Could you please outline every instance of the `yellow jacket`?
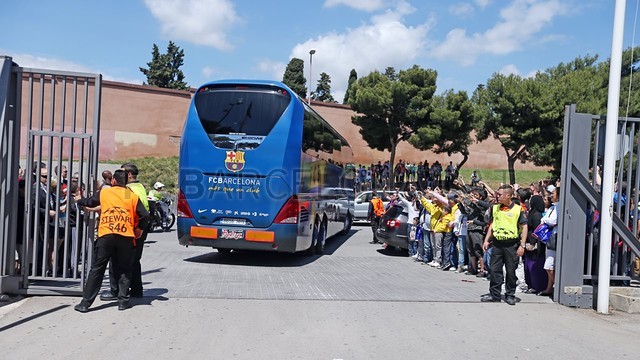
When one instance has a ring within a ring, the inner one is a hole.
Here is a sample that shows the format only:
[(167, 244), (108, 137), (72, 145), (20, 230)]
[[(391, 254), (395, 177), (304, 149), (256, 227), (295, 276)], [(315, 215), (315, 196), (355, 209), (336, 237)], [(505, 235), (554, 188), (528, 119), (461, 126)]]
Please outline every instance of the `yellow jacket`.
[(457, 209), (457, 203), (449, 214), (443, 215), (442, 206), (434, 204), (428, 201), (424, 198), (419, 198), (422, 205), (431, 215), (431, 230), (434, 232), (438, 232), (445, 233), (453, 230), (447, 225), (454, 220), (455, 209)]

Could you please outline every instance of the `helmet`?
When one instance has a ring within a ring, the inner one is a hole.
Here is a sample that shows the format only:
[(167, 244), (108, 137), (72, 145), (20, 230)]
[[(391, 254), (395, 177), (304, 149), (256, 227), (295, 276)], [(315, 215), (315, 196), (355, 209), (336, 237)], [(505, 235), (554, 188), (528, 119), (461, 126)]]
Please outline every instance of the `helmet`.
[(164, 187), (165, 186), (164, 184), (160, 182), (155, 182), (153, 186), (155, 190), (158, 190)]

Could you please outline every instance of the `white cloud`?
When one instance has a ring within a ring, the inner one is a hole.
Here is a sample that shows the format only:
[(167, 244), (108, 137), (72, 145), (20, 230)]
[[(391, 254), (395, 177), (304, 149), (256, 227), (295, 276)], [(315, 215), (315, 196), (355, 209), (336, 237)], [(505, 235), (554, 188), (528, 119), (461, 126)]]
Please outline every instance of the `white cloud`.
[(469, 16), (474, 13), (474, 8), (472, 4), (466, 3), (458, 3), (453, 5), (449, 6), (448, 11), (452, 14), (461, 17), (465, 17)]
[(516, 65), (512, 64), (509, 64), (503, 67), (498, 71), (499, 73), (507, 76), (512, 74), (515, 75), (520, 75), (520, 73)]
[[(331, 77), (332, 94), (338, 102), (342, 101), (347, 86), (350, 70), (355, 68), (359, 77), (367, 76), (373, 70), (383, 71), (387, 67), (391, 66), (399, 70), (409, 67), (418, 62), (418, 58), (425, 45), (427, 33), (431, 26), (431, 20), (417, 26), (408, 26), (403, 23), (402, 16), (415, 11), (405, 2), (401, 2), (396, 8), (372, 17), (370, 22), (359, 27), (347, 30), (343, 33), (328, 33), (296, 45), (292, 50), (290, 58), (296, 57), (305, 60), (305, 77), (309, 82), (309, 51), (314, 48), (316, 52), (313, 56), (313, 72), (311, 89), (315, 89), (320, 73), (325, 72)], [(284, 72), (284, 67), (273, 67), (272, 75), (280, 78)]]
[(38, 56), (27, 54), (12, 54), (1, 49), (0, 48), (0, 53), (5, 53), (12, 57), (14, 62), (24, 68), (28, 68), (63, 71), (87, 73), (90, 74), (103, 74), (103, 79), (134, 84), (142, 84), (143, 80), (115, 76), (100, 69), (92, 68), (84, 65), (78, 64), (68, 60)]
[(281, 80), (284, 73), (286, 69), (287, 64), (282, 62), (273, 61), (267, 60), (263, 60), (259, 62), (257, 70), (262, 73), (273, 74), (275, 80), (276, 79)]
[(228, 0), (144, 0), (145, 4), (155, 18), (160, 21), (163, 33), (172, 40), (183, 40), (200, 45), (210, 46), (220, 50), (227, 50), (234, 47), (227, 41), (227, 33), (232, 26), (240, 21), (235, 11), (233, 3)]
[(476, 0), (474, 1), (477, 6), (482, 9), (487, 7), (491, 2), (491, 0)]
[(434, 47), (430, 53), (434, 57), (443, 60), (452, 60), (466, 66), (474, 64), (478, 56), (485, 54), (504, 55), (523, 49), (531, 39), (556, 17), (567, 13), (569, 7), (558, 0), (514, 0), (511, 4), (501, 10), (500, 15), (501, 20), (492, 28), (482, 33), (467, 34), (465, 29), (457, 28), (450, 31), (443, 42)]
[(513, 75), (517, 75), (523, 78), (533, 78), (537, 74), (539, 70), (533, 70), (526, 74), (527, 75), (522, 75), (516, 65), (512, 64), (510, 64), (503, 66), (498, 72), (506, 76), (513, 74)]
[(380, 9), (385, 5), (383, 0), (325, 0), (324, 7), (333, 7), (337, 6), (342, 5), (356, 9), (371, 12)]
[(540, 70), (536, 70), (538, 69), (531, 71), (525, 75), (523, 76), (526, 78), (534, 78)]

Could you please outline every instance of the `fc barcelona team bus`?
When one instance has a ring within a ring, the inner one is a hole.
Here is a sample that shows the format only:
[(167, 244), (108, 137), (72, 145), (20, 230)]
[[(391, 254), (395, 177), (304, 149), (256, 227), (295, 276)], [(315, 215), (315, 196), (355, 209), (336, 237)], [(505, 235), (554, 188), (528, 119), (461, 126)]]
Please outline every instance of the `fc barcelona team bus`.
[(178, 236), (180, 245), (213, 247), (223, 254), (235, 250), (261, 250), (265, 251), (323, 253), (326, 239), (338, 233), (347, 233), (352, 225), (354, 213), (354, 191), (345, 187), (343, 165), (353, 161), (353, 152), (345, 138), (288, 87), (277, 81), (226, 80), (207, 83), (198, 88), (192, 99), (184, 127), (180, 147), (178, 208)]

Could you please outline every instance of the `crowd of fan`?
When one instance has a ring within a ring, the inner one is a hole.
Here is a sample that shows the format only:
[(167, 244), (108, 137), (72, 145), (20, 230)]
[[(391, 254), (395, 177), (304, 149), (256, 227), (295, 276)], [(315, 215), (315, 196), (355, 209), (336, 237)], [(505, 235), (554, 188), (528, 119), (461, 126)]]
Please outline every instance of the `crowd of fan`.
[(445, 168), (437, 161), (430, 165), (428, 161), (412, 163), (401, 159), (393, 167), (393, 171), (391, 171), (391, 166), (389, 161), (379, 161), (375, 164), (368, 166), (349, 164), (345, 165), (345, 187), (354, 188), (355, 192), (376, 189), (390, 188), (391, 176), (394, 184), (406, 184), (413, 183), (420, 189), (439, 187), (450, 188), (457, 177), (457, 170), (451, 161)]
[[(76, 277), (82, 265), (82, 245), (78, 240), (82, 238), (84, 211), (93, 209), (77, 207), (76, 201), (84, 197), (86, 190), (86, 184), (80, 181), (80, 173), (75, 171), (69, 179), (66, 165), (53, 167), (53, 172), (48, 171), (47, 162), (34, 162), (31, 178), (30, 201), (26, 199), (27, 195), (26, 188), (28, 177), (25, 169), (20, 167), (18, 173), (18, 186), (19, 190), (18, 207), (18, 222), (16, 238), (16, 270), (19, 271), (24, 264), (30, 265), (29, 274), (39, 276)], [(28, 259), (22, 259), (24, 238), (29, 239), (35, 239), (34, 245), (37, 249), (29, 248)], [(95, 185), (98, 189), (110, 183), (112, 175), (110, 171), (102, 171), (102, 182)], [(25, 218), (27, 202), (31, 208), (29, 219)], [(36, 259), (32, 259), (34, 252)]]
[[(409, 218), (413, 220), (408, 226), (409, 242), (409, 255), (418, 263), (445, 271), (454, 271), (458, 273), (485, 279), (489, 277), (492, 247), (483, 246), (486, 239), (489, 220), (489, 208), (496, 203), (496, 192), (487, 184), (476, 178), (472, 184), (467, 184), (460, 178), (447, 182), (449, 190), (441, 189), (436, 181), (425, 183), (422, 191), (418, 182), (409, 186), (407, 193), (396, 191), (387, 207), (400, 204), (408, 208)], [(528, 223), (528, 233), (525, 251), (520, 265), (524, 270), (518, 282), (520, 290), (524, 292), (543, 295), (551, 295), (553, 290), (555, 250), (533, 236), (533, 232), (540, 223), (544, 223), (557, 232), (557, 214), (555, 210), (559, 194), (559, 185), (549, 180), (542, 180), (526, 187), (502, 185), (512, 193), (512, 201), (520, 205), (525, 209)], [(370, 212), (370, 219), (375, 222), (375, 216)], [(371, 224), (374, 231), (379, 224)]]

